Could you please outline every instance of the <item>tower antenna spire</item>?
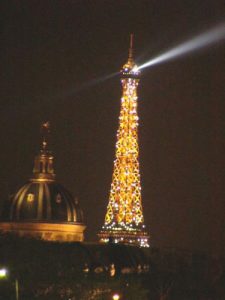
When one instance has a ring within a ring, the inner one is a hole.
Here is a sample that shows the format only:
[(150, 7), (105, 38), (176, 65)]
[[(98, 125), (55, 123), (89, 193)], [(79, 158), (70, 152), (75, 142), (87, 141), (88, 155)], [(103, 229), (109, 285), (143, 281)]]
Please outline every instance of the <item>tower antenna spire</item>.
[(129, 55), (129, 60), (133, 60), (133, 38), (134, 36), (132, 32), (130, 35), (130, 40)]

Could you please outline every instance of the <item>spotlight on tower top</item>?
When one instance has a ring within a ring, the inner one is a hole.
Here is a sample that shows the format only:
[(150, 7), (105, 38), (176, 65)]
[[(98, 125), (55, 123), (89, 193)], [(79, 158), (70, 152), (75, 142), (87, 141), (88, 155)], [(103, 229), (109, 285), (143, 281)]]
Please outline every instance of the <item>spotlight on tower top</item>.
[(195, 51), (198, 51), (204, 48), (223, 41), (224, 39), (225, 41), (225, 22), (221, 23), (207, 31), (195, 36), (190, 39), (185, 41), (170, 49), (160, 54), (139, 66), (137, 69), (138, 70), (160, 64), (164, 62), (170, 61), (183, 56), (187, 54), (191, 53)]
[(139, 72), (138, 67), (135, 63), (133, 57), (133, 34), (131, 34), (130, 37), (130, 44), (128, 56), (128, 60), (127, 63), (124, 64), (121, 70), (121, 78), (137, 78), (137, 80), (140, 76), (140, 70)]

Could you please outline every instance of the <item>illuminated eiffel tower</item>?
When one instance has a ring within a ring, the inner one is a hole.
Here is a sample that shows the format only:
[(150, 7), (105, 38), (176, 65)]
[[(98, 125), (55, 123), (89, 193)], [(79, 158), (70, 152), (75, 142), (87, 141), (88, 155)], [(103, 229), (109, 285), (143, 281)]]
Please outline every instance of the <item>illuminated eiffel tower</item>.
[(116, 153), (116, 158), (114, 162), (114, 167), (111, 187), (108, 205), (104, 224), (99, 234), (100, 242), (107, 242), (131, 244), (148, 247), (149, 237), (145, 229), (141, 197), (141, 190), (139, 166), (138, 155), (139, 155), (138, 138), (137, 89), (139, 82), (140, 72), (134, 62), (133, 57), (133, 36), (131, 35), (128, 61), (123, 67), (121, 71), (122, 94), (121, 103), (121, 107), (119, 119), (119, 128), (117, 132)]

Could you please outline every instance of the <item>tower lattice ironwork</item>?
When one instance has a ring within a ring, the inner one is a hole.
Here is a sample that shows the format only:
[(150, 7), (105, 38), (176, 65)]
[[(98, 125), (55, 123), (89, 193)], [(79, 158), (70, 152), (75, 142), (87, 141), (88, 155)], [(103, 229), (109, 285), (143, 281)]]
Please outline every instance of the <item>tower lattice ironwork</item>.
[(121, 107), (119, 119), (119, 127), (117, 133), (116, 151), (113, 174), (108, 206), (103, 227), (99, 234), (100, 242), (128, 243), (143, 246), (149, 246), (148, 242), (149, 238), (148, 234), (145, 229), (142, 204), (141, 195), (141, 189), (139, 165), (138, 126), (138, 121), (137, 106), (138, 102), (137, 89), (140, 77), (140, 73), (133, 59), (133, 36), (131, 35), (128, 61), (123, 67), (121, 71), (122, 94), (121, 103)]

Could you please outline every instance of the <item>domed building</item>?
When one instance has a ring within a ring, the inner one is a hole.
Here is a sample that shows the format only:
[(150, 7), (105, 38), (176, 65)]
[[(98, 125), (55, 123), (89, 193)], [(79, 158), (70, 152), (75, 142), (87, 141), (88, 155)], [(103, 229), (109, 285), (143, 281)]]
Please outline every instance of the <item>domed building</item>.
[(48, 146), (49, 122), (42, 124), (42, 139), (41, 148), (38, 155), (35, 158), (32, 178), (16, 192), (14, 196), (5, 203), (3, 207), (0, 223), (0, 232), (12, 232), (22, 236), (28, 236), (50, 241), (83, 241), (84, 237), (84, 231), (86, 227), (83, 222), (83, 213), (78, 202), (65, 187), (55, 181), (55, 175), (53, 165), (53, 157), (51, 151), (49, 151)]

